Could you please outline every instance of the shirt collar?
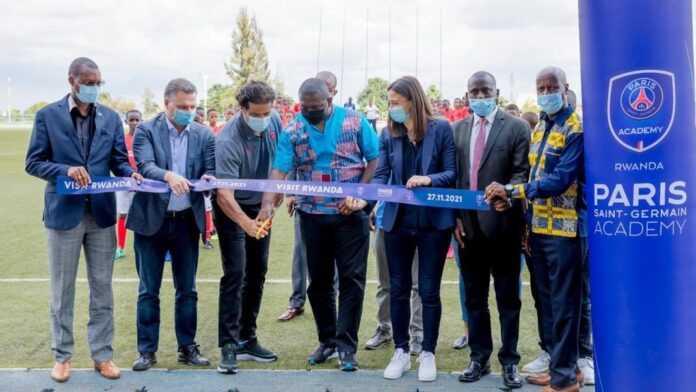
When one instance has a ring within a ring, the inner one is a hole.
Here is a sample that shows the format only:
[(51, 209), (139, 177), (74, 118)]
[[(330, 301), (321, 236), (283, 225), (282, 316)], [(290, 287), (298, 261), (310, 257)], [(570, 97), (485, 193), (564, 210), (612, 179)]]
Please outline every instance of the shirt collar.
[(184, 135), (184, 134), (188, 133), (190, 128), (190, 124), (185, 127), (181, 134), (178, 131), (174, 125), (170, 120), (166, 114), (165, 113), (165, 117), (167, 125), (169, 130), (170, 136), (172, 136), (176, 137), (180, 135)]
[[(497, 107), (486, 116), (485, 115), (485, 120), (486, 118), (488, 124), (492, 125), (495, 119), (496, 114), (497, 114), (498, 109)], [(478, 124), (482, 117), (476, 114), (474, 114), (474, 124)]]
[[(71, 92), (68, 95), (68, 113), (72, 113), (75, 108), (77, 108), (77, 105)], [(90, 104), (88, 106), (88, 117), (91, 112), (92, 112), (93, 108), (96, 105)], [(78, 110), (78, 114), (82, 115), (80, 114)]]

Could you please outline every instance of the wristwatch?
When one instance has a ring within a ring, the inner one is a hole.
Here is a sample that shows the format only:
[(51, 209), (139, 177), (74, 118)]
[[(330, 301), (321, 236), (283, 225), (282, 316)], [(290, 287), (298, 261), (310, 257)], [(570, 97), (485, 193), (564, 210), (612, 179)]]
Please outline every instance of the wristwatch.
[(504, 188), (506, 192), (508, 198), (511, 198), (513, 193), (514, 187), (512, 184), (508, 184), (504, 186)]

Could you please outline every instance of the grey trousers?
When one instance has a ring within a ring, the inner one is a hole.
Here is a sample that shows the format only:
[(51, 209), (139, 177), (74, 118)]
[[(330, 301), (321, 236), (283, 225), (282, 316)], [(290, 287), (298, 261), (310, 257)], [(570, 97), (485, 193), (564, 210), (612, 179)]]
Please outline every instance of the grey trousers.
[[(377, 315), (378, 328), (385, 332), (391, 333), (392, 330), (390, 312), (390, 289), (389, 272), (384, 240), (384, 232), (381, 228), (375, 231), (375, 238), (374, 247), (376, 260), (378, 283), (376, 298), (378, 308)], [(422, 342), (423, 334), (422, 305), (420, 297), (418, 293), (418, 257), (416, 252), (414, 259), (412, 271), (412, 279), (413, 283), (410, 302), (411, 308), (411, 317), (409, 331), (412, 341)]]
[(113, 351), (112, 344), (114, 327), (113, 322), (113, 305), (112, 278), (116, 240), (114, 227), (102, 228), (97, 225), (91, 214), (86, 213), (79, 225), (70, 230), (59, 230), (47, 229), (48, 245), (48, 254), (51, 282), (50, 314), (52, 325), (52, 349), (56, 361), (63, 362), (70, 360), (74, 352), (73, 320), (76, 278), (81, 250), (84, 248), (89, 288), (89, 320), (87, 326), (87, 333), (92, 359), (97, 362), (101, 362), (112, 359)]

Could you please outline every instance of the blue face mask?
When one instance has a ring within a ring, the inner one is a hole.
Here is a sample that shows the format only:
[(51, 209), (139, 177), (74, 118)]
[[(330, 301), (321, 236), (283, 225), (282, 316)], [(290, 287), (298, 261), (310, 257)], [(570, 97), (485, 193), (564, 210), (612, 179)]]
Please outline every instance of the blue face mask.
[(76, 98), (81, 102), (87, 104), (94, 104), (97, 102), (100, 91), (99, 86), (94, 86), (79, 84), (79, 91), (76, 92)]
[(408, 120), (408, 114), (402, 106), (395, 106), (389, 109), (389, 115), (392, 120), (397, 123), (403, 124), (404, 123)]
[(537, 103), (541, 110), (547, 114), (551, 115), (556, 113), (562, 109), (564, 104), (563, 96), (560, 92), (551, 94), (541, 95), (537, 96)]
[(245, 116), (245, 120), (247, 124), (253, 131), (256, 136), (260, 136), (268, 127), (270, 123), (270, 116), (263, 117), (259, 117)]
[(187, 126), (192, 123), (195, 117), (195, 111), (188, 111), (184, 110), (176, 109), (174, 113), (174, 116), (173, 120), (176, 125), (183, 126)]
[(470, 101), (470, 107), (477, 116), (482, 117), (486, 117), (497, 107), (496, 98), (491, 98), (475, 99), (471, 98)]

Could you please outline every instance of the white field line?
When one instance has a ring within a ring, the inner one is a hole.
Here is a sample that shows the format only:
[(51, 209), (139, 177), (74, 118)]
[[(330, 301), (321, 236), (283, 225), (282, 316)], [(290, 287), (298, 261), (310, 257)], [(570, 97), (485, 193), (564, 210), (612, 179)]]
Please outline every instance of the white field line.
[[(46, 283), (50, 282), (50, 278), (0, 278), (0, 283)], [(136, 278), (113, 278), (113, 283), (137, 283), (140, 281)], [(291, 279), (268, 279), (264, 282), (272, 284), (291, 284)], [(219, 284), (219, 279), (201, 278), (196, 279), (196, 283), (213, 284)], [(450, 280), (445, 280), (441, 282), (444, 285), (458, 285), (458, 281)], [(87, 283), (87, 279), (83, 278), (77, 278), (77, 283)], [(377, 284), (378, 280), (367, 280), (367, 284)], [(164, 278), (163, 282), (173, 283), (172, 279), (168, 278)], [(523, 286), (529, 286), (529, 282), (522, 282)]]

